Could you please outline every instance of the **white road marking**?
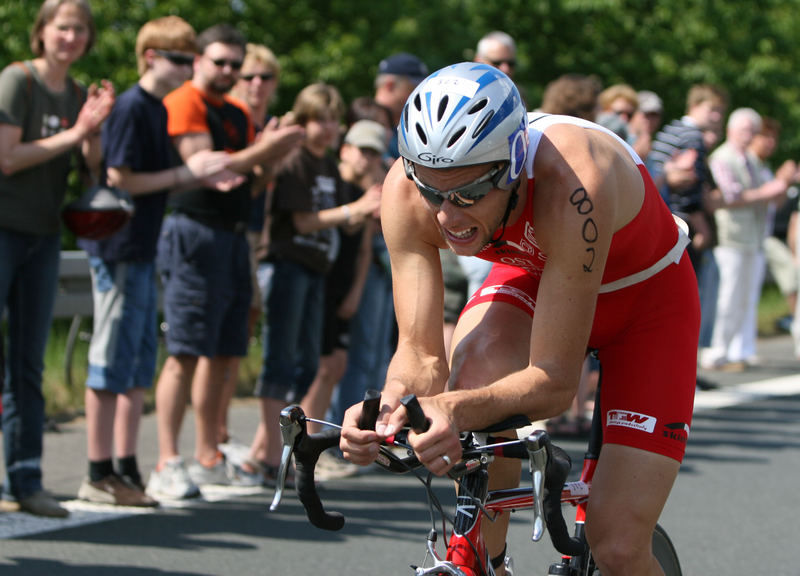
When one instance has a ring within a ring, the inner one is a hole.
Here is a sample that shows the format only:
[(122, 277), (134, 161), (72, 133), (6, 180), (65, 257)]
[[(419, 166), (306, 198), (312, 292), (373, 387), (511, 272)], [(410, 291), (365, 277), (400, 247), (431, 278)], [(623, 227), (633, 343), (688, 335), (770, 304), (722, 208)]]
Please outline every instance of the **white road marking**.
[(698, 391), (695, 398), (694, 413), (728, 407), (772, 397), (779, 397), (800, 394), (800, 375), (788, 375), (759, 381), (721, 387), (714, 390)]
[(205, 486), (201, 488), (202, 497), (197, 499), (168, 501), (162, 500), (159, 508), (124, 507), (91, 503), (80, 500), (71, 500), (61, 504), (71, 512), (67, 518), (48, 518), (38, 517), (22, 512), (0, 512), (0, 540), (29, 536), (41, 533), (60, 530), (138, 515), (153, 514), (164, 509), (177, 509), (194, 507), (205, 502), (219, 502), (243, 496), (256, 495), (267, 491), (263, 488), (259, 487)]

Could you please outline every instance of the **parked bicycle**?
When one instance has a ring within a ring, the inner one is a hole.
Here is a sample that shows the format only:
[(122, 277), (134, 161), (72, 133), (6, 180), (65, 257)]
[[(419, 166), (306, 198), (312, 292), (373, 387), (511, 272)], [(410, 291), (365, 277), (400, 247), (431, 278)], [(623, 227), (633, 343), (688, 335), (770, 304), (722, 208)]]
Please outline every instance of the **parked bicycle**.
[[(461, 433), (462, 459), (448, 474), (458, 485), (455, 512), (450, 518), (432, 490), (430, 472), (424, 478), (418, 471), (422, 468), (407, 441), (408, 430), (425, 431), (427, 421), (415, 396), (409, 395), (402, 400), (408, 415), (409, 427), (388, 438), (382, 447), (376, 463), (388, 471), (398, 473), (414, 472), (426, 486), (433, 525), (427, 537), (425, 557), (420, 565), (412, 567), (416, 576), (493, 576), (495, 571), (483, 540), (481, 522), (492, 521), (501, 512), (528, 509), (533, 511), (532, 541), (540, 541), (546, 529), (556, 550), (562, 554), (561, 559), (549, 566), (547, 576), (599, 576), (585, 537), (584, 524), (593, 475), (602, 443), (602, 424), (598, 388), (591, 430), (580, 479), (567, 482), (572, 460), (564, 450), (553, 444), (545, 430), (536, 430), (523, 439), (494, 437), (495, 432), (528, 426), (530, 422), (523, 415), (499, 423), (486, 430)], [(320, 453), (339, 444), (340, 430), (330, 423), (314, 420), (332, 426), (319, 433), (307, 434), (306, 425), (309, 420), (299, 406), (293, 405), (283, 410), (279, 419), (284, 443), (276, 493), (269, 509), (276, 510), (282, 498), (285, 480), (293, 456), (296, 463), (296, 491), (311, 523), (324, 530), (341, 530), (346, 520), (340, 513), (327, 511), (319, 498), (314, 481), (314, 468)], [(488, 465), (496, 457), (528, 459), (532, 486), (488, 491)], [(682, 574), (676, 550), (665, 530), (657, 524), (652, 541), (653, 553), (666, 576), (678, 576)], [(359, 428), (374, 429), (379, 410), (380, 394), (376, 391), (368, 391)], [(437, 511), (443, 522), (442, 533), (446, 536), (445, 521), (452, 527), (444, 557), (436, 549), (439, 533), (434, 520)], [(574, 533), (570, 535), (562, 510), (564, 504), (576, 506)], [(405, 449), (405, 456), (397, 456), (397, 448)]]

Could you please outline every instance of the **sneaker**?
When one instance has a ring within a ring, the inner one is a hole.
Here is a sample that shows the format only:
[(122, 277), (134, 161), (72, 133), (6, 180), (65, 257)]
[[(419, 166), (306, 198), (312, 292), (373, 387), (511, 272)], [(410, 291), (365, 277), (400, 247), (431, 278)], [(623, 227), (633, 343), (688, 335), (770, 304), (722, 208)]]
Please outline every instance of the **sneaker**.
[(88, 477), (84, 478), (78, 493), (78, 498), (89, 502), (119, 506), (152, 507), (158, 506), (158, 502), (136, 487), (115, 474), (111, 474), (96, 482), (91, 481)]
[(174, 500), (179, 500), (197, 497), (201, 494), (198, 486), (192, 481), (187, 471), (182, 458), (176, 457), (166, 462), (161, 470), (154, 470), (150, 476), (146, 492), (153, 497)]
[(250, 487), (262, 486), (264, 478), (260, 467), (255, 463), (250, 460), (245, 460), (238, 464), (229, 461), (228, 473), (231, 486)]
[(57, 500), (44, 490), (40, 490), (29, 497), (18, 500), (19, 510), (24, 511), (37, 516), (63, 518), (69, 516), (69, 511), (60, 504)]
[(315, 480), (320, 482), (335, 479), (345, 478), (354, 476), (359, 473), (360, 467), (345, 460), (336, 453), (329, 451), (325, 451), (320, 456), (315, 469)]
[(192, 461), (188, 468), (188, 473), (189, 477), (193, 483), (199, 486), (206, 485), (231, 485), (231, 476), (228, 471), (228, 464), (223, 456), (218, 458), (216, 464), (210, 467), (205, 466), (196, 460)]
[(235, 464), (239, 464), (245, 461), (249, 458), (251, 447), (245, 444), (233, 437), (229, 437), (227, 441), (218, 445), (218, 450), (225, 455), (226, 460)]

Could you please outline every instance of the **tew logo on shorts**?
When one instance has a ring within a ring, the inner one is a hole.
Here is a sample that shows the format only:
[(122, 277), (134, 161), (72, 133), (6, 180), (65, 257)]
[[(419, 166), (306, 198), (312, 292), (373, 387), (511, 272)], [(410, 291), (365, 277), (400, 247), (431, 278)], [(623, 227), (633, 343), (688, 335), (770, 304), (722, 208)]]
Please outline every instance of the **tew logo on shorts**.
[(690, 429), (687, 423), (677, 422), (675, 423), (671, 423), (663, 425), (662, 433), (663, 437), (675, 440), (685, 444), (687, 441)]
[(619, 426), (636, 429), (644, 432), (653, 433), (657, 419), (654, 417), (634, 412), (622, 410), (610, 410), (607, 415), (607, 426)]

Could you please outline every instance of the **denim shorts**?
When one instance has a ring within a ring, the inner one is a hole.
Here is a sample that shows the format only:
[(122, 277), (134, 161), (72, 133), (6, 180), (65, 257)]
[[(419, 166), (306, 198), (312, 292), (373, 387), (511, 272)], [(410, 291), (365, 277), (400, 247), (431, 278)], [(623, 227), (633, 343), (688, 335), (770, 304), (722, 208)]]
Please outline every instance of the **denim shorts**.
[(123, 393), (134, 387), (148, 388), (152, 386), (155, 374), (157, 343), (157, 293), (154, 262), (107, 262), (93, 256), (90, 260), (94, 305), (94, 327), (89, 353), (89, 372), (86, 384), (89, 388), (117, 393)]
[(164, 314), (167, 325), (166, 338), (168, 353), (173, 356), (183, 355), (212, 357), (219, 356), (246, 356), (248, 346), (248, 316), (252, 295), (248, 242), (244, 234), (208, 226), (181, 214), (168, 216), (164, 223), (159, 241), (157, 262), (164, 290)]

